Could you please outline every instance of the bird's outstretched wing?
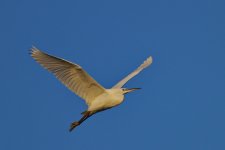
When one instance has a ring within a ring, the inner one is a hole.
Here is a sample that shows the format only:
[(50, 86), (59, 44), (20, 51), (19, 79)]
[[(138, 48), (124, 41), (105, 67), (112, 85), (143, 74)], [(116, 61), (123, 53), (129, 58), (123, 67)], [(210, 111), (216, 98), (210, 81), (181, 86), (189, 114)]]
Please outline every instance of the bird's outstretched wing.
[(65, 60), (45, 53), (34, 47), (32, 47), (31, 50), (31, 56), (46, 69), (51, 72), (67, 87), (72, 91), (85, 100), (88, 105), (90, 105), (90, 104), (94, 98), (105, 92), (105, 88), (104, 88), (99, 84), (87, 73), (78, 65)]
[(115, 88), (120, 88), (129, 80), (135, 76), (145, 68), (149, 66), (152, 62), (152, 57), (151, 56), (149, 57), (135, 70), (119, 82), (114, 86), (112, 87)]

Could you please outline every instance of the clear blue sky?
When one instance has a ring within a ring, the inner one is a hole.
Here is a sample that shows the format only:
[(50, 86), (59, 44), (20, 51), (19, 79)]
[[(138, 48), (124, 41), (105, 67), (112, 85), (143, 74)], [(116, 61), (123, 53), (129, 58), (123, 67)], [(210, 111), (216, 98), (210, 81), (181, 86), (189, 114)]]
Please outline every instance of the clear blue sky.
[[(0, 150), (69, 150), (73, 149), (80, 150), (93, 149), (122, 150), (126, 149), (133, 150), (225, 150), (225, 144), (225, 1), (221, 0), (116, 0), (111, 1), (99, 0), (67, 0), (63, 1), (37, 0), (0, 0), (0, 47), (1, 53), (0, 116), (1, 120), (0, 129)], [(80, 113), (86, 109), (85, 103), (78, 97), (68, 90), (49, 73), (38, 65), (27, 53), (32, 44), (51, 54), (61, 57), (79, 64), (100, 83), (105, 87), (109, 88), (126, 75), (132, 71), (151, 54), (154, 60), (153, 65), (131, 80), (125, 87), (139, 87), (143, 89), (127, 95), (124, 103), (118, 107), (98, 114), (89, 119), (71, 133), (68, 130), (71, 122), (77, 120), (81, 117)]]

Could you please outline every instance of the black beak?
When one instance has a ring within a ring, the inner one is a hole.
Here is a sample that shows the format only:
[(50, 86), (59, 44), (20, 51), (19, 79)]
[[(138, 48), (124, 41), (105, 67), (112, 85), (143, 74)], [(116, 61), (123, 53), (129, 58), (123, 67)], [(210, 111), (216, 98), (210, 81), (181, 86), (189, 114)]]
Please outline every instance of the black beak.
[(142, 88), (129, 88), (131, 89), (126, 89), (125, 92), (125, 94), (130, 92), (134, 92), (133, 91), (141, 89)]

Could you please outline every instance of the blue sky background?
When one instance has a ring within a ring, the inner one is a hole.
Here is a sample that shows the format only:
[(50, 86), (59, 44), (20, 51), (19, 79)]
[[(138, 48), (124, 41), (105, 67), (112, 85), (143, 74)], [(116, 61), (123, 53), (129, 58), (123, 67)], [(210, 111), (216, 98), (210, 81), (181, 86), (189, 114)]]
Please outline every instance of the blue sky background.
[[(1, 120), (0, 129), (0, 149), (5, 150), (21, 149), (26, 150), (68, 150), (72, 149), (81, 150), (93, 149), (122, 150), (126, 149), (133, 150), (141, 149), (164, 150), (225, 150), (225, 32), (225, 1), (221, 0), (124, 0), (107, 1), (103, 0), (86, 0), (82, 1), (74, 0), (56, 1), (44, 0), (0, 0), (0, 47), (1, 53), (0, 116)], [(127, 83), (125, 87), (141, 87), (142, 90), (126, 95), (126, 101), (118, 107), (98, 114), (89, 119), (71, 133), (68, 132), (70, 123), (81, 118), (80, 112), (86, 109), (85, 103), (78, 97), (68, 90), (49, 73), (38, 65), (27, 53), (32, 44), (53, 55), (78, 63), (100, 83), (105, 87), (109, 88), (141, 64), (149, 55), (153, 56), (154, 61), (151, 67), (145, 70)]]

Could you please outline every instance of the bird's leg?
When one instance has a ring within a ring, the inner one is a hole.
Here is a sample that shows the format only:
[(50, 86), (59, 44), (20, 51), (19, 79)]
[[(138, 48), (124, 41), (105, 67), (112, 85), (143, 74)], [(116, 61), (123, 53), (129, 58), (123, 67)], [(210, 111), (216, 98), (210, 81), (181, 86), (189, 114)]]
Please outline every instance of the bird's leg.
[(82, 118), (78, 121), (73, 122), (70, 127), (70, 131), (69, 129), (70, 133), (74, 128), (78, 126), (84, 121), (92, 115), (93, 115), (90, 111), (86, 111), (88, 112), (85, 112)]

